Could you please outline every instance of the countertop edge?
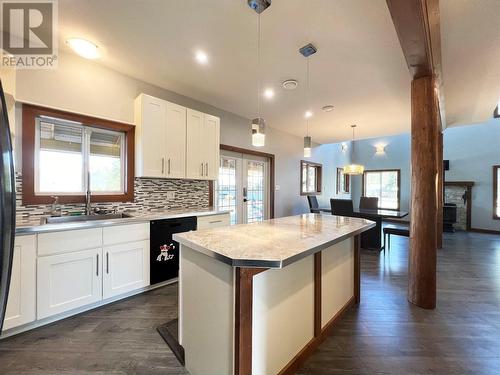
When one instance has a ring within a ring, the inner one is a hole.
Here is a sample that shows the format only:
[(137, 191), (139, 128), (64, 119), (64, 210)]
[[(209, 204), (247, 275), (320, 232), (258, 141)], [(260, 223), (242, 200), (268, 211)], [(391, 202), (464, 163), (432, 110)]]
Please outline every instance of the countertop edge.
[(262, 268), (281, 269), (298, 261), (304, 258), (314, 254), (349, 238), (360, 234), (376, 226), (375, 222), (369, 221), (371, 222), (358, 229), (331, 240), (283, 260), (260, 260), (238, 259), (230, 258), (214, 251), (199, 245), (191, 241), (181, 237), (181, 238), (175, 234), (173, 235), (173, 239), (183, 245), (185, 245), (201, 253), (228, 265), (232, 267), (253, 268)]
[(73, 230), (77, 230), (108, 227), (115, 226), (135, 224), (146, 223), (155, 220), (171, 219), (195, 216), (197, 217), (221, 215), (231, 212), (227, 210), (218, 211), (217, 209), (212, 211), (196, 211), (173, 214), (157, 214), (153, 213), (149, 216), (124, 218), (108, 220), (82, 221), (83, 222), (46, 224), (40, 225), (16, 227), (15, 236), (22, 236), (43, 233), (60, 232)]

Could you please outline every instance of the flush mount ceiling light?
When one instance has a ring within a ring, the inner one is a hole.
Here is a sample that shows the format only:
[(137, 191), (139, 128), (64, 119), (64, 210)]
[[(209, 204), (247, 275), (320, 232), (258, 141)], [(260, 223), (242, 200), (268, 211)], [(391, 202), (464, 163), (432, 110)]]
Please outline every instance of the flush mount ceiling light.
[(297, 88), (298, 86), (298, 81), (293, 79), (288, 79), (290, 80), (286, 80), (282, 83), (282, 87), (287, 90), (293, 90)]
[(208, 62), (208, 56), (204, 51), (198, 50), (195, 54), (195, 58), (198, 63), (202, 65), (206, 65)]
[[(344, 173), (344, 174), (353, 175), (359, 175), (364, 173), (364, 166), (353, 162), (351, 164), (345, 165), (343, 169)], [(352, 124), (354, 125), (351, 125), (353, 135), (352, 139), (351, 158), (352, 160), (354, 157), (354, 149), (355, 145), (354, 141), (355, 141), (354, 131), (356, 127), (356, 125)]]
[(264, 92), (264, 97), (268, 99), (272, 99), (274, 97), (275, 93), (273, 89), (269, 88), (267, 88)]
[(330, 112), (334, 110), (334, 106), (332, 105), (326, 105), (321, 108), (321, 109), (326, 112)]
[(96, 59), (100, 57), (100, 53), (97, 45), (85, 39), (79, 38), (70, 38), (66, 42), (71, 49), (79, 55), (87, 59)]

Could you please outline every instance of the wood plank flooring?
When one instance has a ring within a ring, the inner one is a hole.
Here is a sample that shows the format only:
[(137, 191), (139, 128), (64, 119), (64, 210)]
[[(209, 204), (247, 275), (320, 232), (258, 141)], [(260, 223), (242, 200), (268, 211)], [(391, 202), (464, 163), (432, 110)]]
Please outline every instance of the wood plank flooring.
[[(351, 309), (335, 328), (329, 337), (297, 373), (298, 375), (375, 374), (406, 374), (487, 375), (500, 373), (500, 236), (471, 233), (445, 234), (443, 249), (438, 252), (438, 305), (436, 310), (430, 311), (414, 307), (406, 301), (408, 239), (395, 236), (391, 238), (391, 250), (384, 255), (363, 251), (362, 256), (362, 294), (360, 307)], [(177, 317), (177, 286), (173, 285), (125, 300), (42, 328), (0, 341), (0, 375), (42, 375), (73, 374), (77, 375), (168, 374), (187, 374), (156, 331), (156, 326)]]

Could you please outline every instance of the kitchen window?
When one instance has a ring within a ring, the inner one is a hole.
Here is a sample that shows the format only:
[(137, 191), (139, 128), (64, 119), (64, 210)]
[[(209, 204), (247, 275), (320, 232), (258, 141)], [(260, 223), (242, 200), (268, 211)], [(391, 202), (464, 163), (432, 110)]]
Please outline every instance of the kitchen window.
[(337, 172), (336, 189), (337, 194), (345, 194), (349, 193), (350, 187), (350, 177), (348, 174), (344, 174), (344, 172), (343, 168), (337, 168)]
[(368, 197), (377, 197), (379, 201), (378, 203), (380, 209), (386, 209), (399, 210), (400, 204), (400, 169), (396, 170), (364, 170), (362, 186), (363, 188), (362, 195)]
[(93, 202), (133, 201), (133, 126), (32, 106), (23, 106), (23, 204), (51, 203), (54, 196), (59, 196), (62, 203), (83, 203), (85, 194), (89, 186)]
[(322, 176), (322, 166), (321, 164), (305, 161), (301, 161), (300, 165), (301, 165), (300, 183), (301, 191), (301, 195), (316, 195), (321, 194)]
[(499, 174), (500, 165), (495, 165), (497, 166), (493, 166), (493, 219), (498, 220), (500, 220), (500, 172)]

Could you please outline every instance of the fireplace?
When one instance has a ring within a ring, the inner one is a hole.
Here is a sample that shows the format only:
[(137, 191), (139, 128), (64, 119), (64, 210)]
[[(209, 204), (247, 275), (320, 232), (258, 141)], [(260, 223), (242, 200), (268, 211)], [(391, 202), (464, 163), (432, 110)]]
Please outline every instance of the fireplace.
[(443, 207), (443, 231), (446, 232), (451, 232), (451, 233), (455, 232), (454, 225), (457, 221), (457, 205), (453, 203), (445, 203)]

